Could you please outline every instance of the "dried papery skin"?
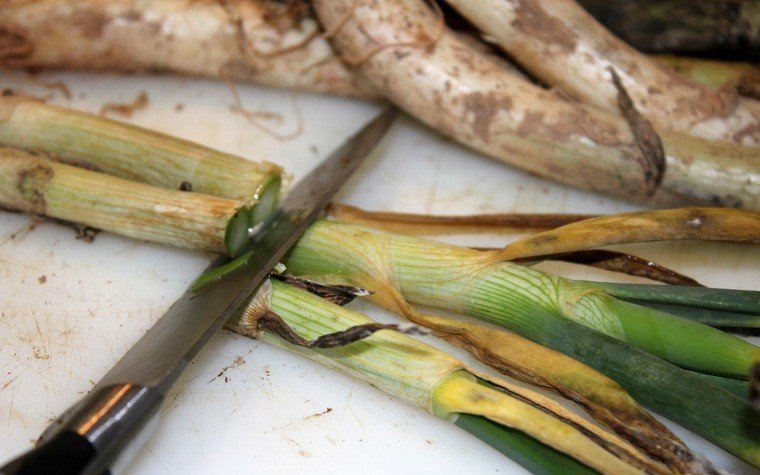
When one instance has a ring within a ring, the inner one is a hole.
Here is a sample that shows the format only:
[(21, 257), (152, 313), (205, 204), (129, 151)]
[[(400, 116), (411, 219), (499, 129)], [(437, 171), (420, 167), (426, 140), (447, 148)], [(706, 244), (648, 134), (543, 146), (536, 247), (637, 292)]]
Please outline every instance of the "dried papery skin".
[(387, 231), (414, 235), (467, 233), (474, 232), (513, 232), (517, 229), (550, 229), (594, 217), (596, 215), (570, 214), (511, 213), (495, 214), (455, 215), (441, 215), (419, 214), (376, 211), (369, 211), (341, 203), (331, 203), (327, 211), (329, 217), (342, 221), (382, 229)]
[(261, 0), (248, 1), (242, 0), (156, 0), (145, 2), (134, 0), (40, 0), (31, 2), (0, 2), (0, 64), (10, 67), (95, 70), (133, 72), (171, 72), (189, 75), (232, 79), (261, 85), (318, 91), (351, 96), (372, 97), (372, 93), (358, 84), (353, 75), (333, 54), (329, 45), (319, 34), (319, 27), (313, 18), (295, 14), (283, 3)]
[[(429, 234), (440, 235), (449, 235), (461, 233), (506, 233), (511, 234), (520, 229), (540, 230), (546, 228), (550, 229), (567, 224), (595, 217), (590, 215), (557, 214), (559, 215), (518, 213), (500, 214), (443, 216), (390, 212), (368, 211), (344, 204), (332, 203), (328, 208), (328, 216), (334, 219), (354, 224), (371, 227), (394, 233), (421, 236)], [(590, 266), (609, 271), (623, 273), (673, 285), (702, 286), (698, 281), (648, 259), (621, 252), (599, 249), (590, 249), (581, 251), (543, 256), (537, 259), (529, 258), (514, 260), (523, 265), (533, 265), (546, 260), (561, 261)], [(501, 248), (490, 247), (486, 248), (468, 246), (481, 251), (497, 251)]]
[(617, 93), (617, 104), (622, 115), (628, 123), (634, 135), (635, 141), (640, 151), (639, 157), (642, 168), (647, 191), (650, 195), (654, 194), (661, 183), (665, 168), (665, 155), (661, 139), (649, 120), (640, 113), (622, 82), (618, 73), (614, 68), (609, 68)]
[[(522, 213), (459, 215), (449, 216), (373, 211), (367, 211), (347, 204), (333, 203), (328, 208), (328, 216), (334, 219), (349, 223), (381, 229), (388, 232), (412, 235), (472, 233), (480, 232), (495, 233), (503, 232), (512, 234), (517, 229), (539, 230), (547, 228), (551, 229), (580, 221), (597, 217), (592, 215), (562, 214), (538, 214)], [(543, 260), (556, 260), (592, 266), (602, 269), (650, 279), (674, 285), (687, 285), (700, 286), (699, 282), (693, 279), (650, 260), (629, 254), (608, 250), (593, 249), (546, 256), (538, 260), (527, 258), (521, 264), (532, 265)], [(495, 251), (498, 248), (476, 248), (480, 250)]]
[[(467, 383), (477, 381), (477, 377), (459, 361), (439, 350), (394, 331), (380, 331), (365, 339), (346, 346), (323, 350), (316, 350), (288, 344), (278, 336), (260, 328), (257, 320), (268, 312), (274, 312), (302, 338), (313, 341), (325, 334), (373, 323), (367, 317), (280, 282), (269, 280), (254, 296), (241, 315), (232, 319), (227, 326), (242, 334), (263, 340), (299, 354), (373, 385), (398, 399), (415, 405), (446, 419), (456, 415), (446, 410), (452, 408), (443, 403), (442, 395), (452, 397), (451, 392), (467, 391)], [(580, 460), (603, 473), (667, 473), (663, 466), (650, 460), (630, 444), (575, 415), (552, 400), (532, 391), (495, 378), (487, 378), (497, 389), (489, 389), (497, 408), (476, 401), (463, 407), (469, 413), (482, 414), (510, 427), (516, 428)], [(620, 459), (605, 447), (612, 447), (621, 454)]]
[[(597, 109), (569, 102), (512, 74), (500, 62), (472, 47), (447, 30), (436, 40), (434, 47), (413, 47), (425, 38), (429, 44), (440, 30), (439, 18), (420, 0), (383, 2), (356, 0), (356, 6), (350, 17), (330, 40), (341, 56), (356, 57), (386, 45), (355, 68), (362, 78), (389, 99), (438, 131), (480, 152), (536, 174), (574, 186), (637, 201), (661, 205), (712, 204), (753, 209), (760, 208), (760, 164), (752, 148), (723, 143), (713, 143), (659, 129), (666, 154), (666, 172), (657, 193), (648, 198), (633, 133), (623, 118)], [(316, 0), (313, 5), (321, 22), (328, 29), (345, 18), (354, 0)]]
[(718, 473), (706, 459), (690, 451), (682, 441), (642, 408), (614, 381), (583, 364), (560, 353), (539, 345), (512, 333), (485, 326), (433, 315), (417, 315), (415, 321), (433, 330), (436, 335), (455, 345), (465, 349), (478, 359), (508, 376), (553, 390), (582, 406), (590, 415), (642, 449), (652, 457), (662, 461), (677, 473), (712, 474)]
[(690, 239), (720, 241), (760, 243), (760, 212), (754, 211), (717, 208), (694, 208), (634, 212), (600, 217), (578, 222), (522, 238), (504, 247), (499, 253), (500, 258), (509, 260), (570, 252), (616, 244), (671, 240), (686, 240)]
[[(480, 381), (467, 372), (458, 372), (451, 375), (439, 385), (435, 393), (436, 411), (451, 414), (471, 414), (485, 417), (493, 421), (528, 433), (545, 443), (556, 446), (557, 442), (547, 435), (558, 429), (562, 431), (562, 426), (556, 423), (556, 417), (578, 432), (568, 431), (562, 439), (562, 451), (573, 454), (575, 458), (603, 474), (641, 473), (660, 474), (672, 473), (660, 464), (647, 459), (627, 444), (618, 442), (617, 437), (595, 429), (596, 426), (584, 425), (583, 420), (564, 410), (560, 405), (549, 399), (537, 398), (515, 385), (508, 385), (496, 379), (492, 381), (487, 378)], [(592, 440), (605, 450), (599, 450), (588, 440)], [(493, 387), (485, 383), (493, 383)], [(596, 459), (590, 457), (602, 457)]]
[(567, 262), (584, 265), (652, 280), (672, 285), (704, 287), (699, 282), (692, 278), (675, 271), (653, 261), (627, 253), (600, 249), (588, 249), (590, 250), (575, 251), (562, 254), (545, 256), (541, 259), (525, 258), (528, 265), (545, 260), (551, 260)]
[(616, 100), (617, 92), (612, 83), (609, 69), (613, 68), (620, 74), (623, 84), (642, 114), (660, 126), (712, 140), (721, 140), (749, 145), (760, 145), (760, 104), (740, 97), (734, 90), (714, 91), (650, 59), (616, 38), (573, 0), (445, 0), (492, 38), (518, 62), (541, 80), (586, 103), (613, 112), (617, 110)]

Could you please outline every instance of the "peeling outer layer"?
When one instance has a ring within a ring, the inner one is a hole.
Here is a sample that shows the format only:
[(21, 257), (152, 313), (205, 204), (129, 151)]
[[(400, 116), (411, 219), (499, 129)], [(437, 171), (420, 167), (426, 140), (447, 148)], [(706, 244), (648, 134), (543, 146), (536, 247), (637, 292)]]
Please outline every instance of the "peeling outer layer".
[[(526, 432), (542, 442), (570, 455), (602, 474), (665, 474), (672, 473), (660, 464), (649, 459), (635, 448), (615, 435), (605, 431), (570, 412), (553, 400), (498, 379), (461, 371), (451, 375), (440, 384), (433, 396), (436, 403), (437, 415), (442, 416), (446, 414), (450, 417), (460, 414), (469, 414), (484, 417), (492, 421)], [(563, 433), (559, 440), (554, 436), (555, 431)]]
[(553, 260), (585, 265), (613, 272), (617, 272), (640, 277), (672, 285), (704, 287), (698, 281), (655, 262), (631, 254), (601, 249), (591, 249), (589, 250), (577, 251), (561, 254), (544, 256), (540, 259), (525, 258), (524, 260), (515, 260), (515, 262), (531, 265), (544, 260)]
[(292, 345), (276, 335), (259, 329), (258, 318), (270, 311), (278, 315), (305, 340), (314, 340), (322, 335), (341, 331), (354, 326), (374, 323), (371, 319), (284, 283), (270, 279), (264, 283), (238, 316), (232, 318), (227, 326), (239, 333), (269, 342), (288, 349), (368, 383), (404, 401), (427, 410), (431, 409), (430, 394), (441, 380), (451, 373), (463, 368), (462, 363), (442, 352), (399, 332), (377, 332), (368, 338), (353, 345), (326, 350), (310, 349)]
[(498, 253), (499, 258), (507, 260), (564, 253), (617, 244), (671, 240), (703, 240), (760, 243), (760, 212), (717, 208), (694, 208), (634, 212), (594, 218), (522, 238), (506, 246)]
[(279, 192), (281, 168), (268, 162), (256, 162), (237, 156), (214, 150), (192, 142), (95, 115), (44, 103), (29, 97), (8, 92), (0, 96), (0, 131), (0, 144), (51, 155), (57, 159), (82, 167), (140, 182), (175, 190), (191, 185), (192, 191), (255, 203), (270, 185), (275, 196)]
[(713, 204), (754, 209), (760, 208), (760, 163), (753, 148), (703, 141), (689, 136), (659, 130), (667, 157), (666, 172), (658, 192), (649, 198), (640, 169), (641, 153), (626, 121), (620, 116), (566, 101), (554, 93), (533, 85), (513, 74), (501, 62), (473, 47), (448, 30), (441, 34), (439, 19), (422, 0), (383, 2), (372, 0), (316, 0), (313, 5), (325, 29), (337, 29), (331, 41), (340, 55), (354, 58), (374, 52), (355, 68), (362, 78), (390, 100), (436, 130), (480, 152), (538, 175), (581, 188), (637, 201), (661, 205)]
[(365, 297), (373, 294), (375, 292), (360, 287), (344, 285), (327, 285), (301, 278), (276, 273), (272, 273), (270, 276), (275, 279), (279, 280), (318, 296), (327, 300), (336, 305), (343, 306), (349, 303), (358, 297)]
[[(239, 333), (259, 338), (298, 353), (369, 383), (395, 397), (419, 406), (443, 418), (453, 416), (448, 410), (451, 393), (461, 394), (462, 390), (476, 395), (481, 391), (467, 384), (477, 380), (476, 376), (455, 359), (443, 352), (397, 332), (380, 332), (354, 344), (330, 349), (310, 349), (287, 343), (279, 336), (263, 330), (258, 322), (268, 312), (274, 312), (303, 339), (313, 339), (320, 335), (362, 325), (373, 324), (371, 320), (346, 308), (340, 307), (282, 282), (270, 280), (256, 294), (241, 315), (230, 321), (229, 326)], [(481, 386), (497, 404), (498, 408), (488, 407), (488, 401), (474, 400), (458, 410), (486, 416), (495, 421), (520, 430), (557, 449), (573, 456), (604, 473), (664, 473), (661, 466), (648, 460), (633, 447), (611, 434), (577, 416), (550, 399), (532, 391), (494, 378), (487, 378), (497, 389)]]
[(301, 337), (278, 315), (270, 311), (257, 318), (257, 327), (259, 331), (266, 331), (275, 334), (287, 342), (294, 345), (307, 348), (327, 349), (340, 347), (349, 345), (367, 338), (379, 330), (392, 330), (407, 334), (415, 334), (415, 330), (401, 330), (398, 325), (374, 323), (353, 326), (345, 330), (326, 334), (310, 341)]
[(39, 0), (0, 3), (0, 64), (12, 67), (97, 70), (132, 72), (167, 72), (218, 78), (226, 78), (268, 86), (317, 91), (371, 98), (372, 93), (358, 85), (353, 75), (333, 54), (327, 42), (319, 35), (319, 27), (314, 19), (290, 10), (286, 2), (233, 0), (156, 0), (145, 2), (134, 0)]
[[(522, 213), (461, 216), (442, 216), (417, 214), (368, 211), (344, 204), (332, 203), (328, 208), (328, 214), (331, 218), (355, 224), (382, 229), (386, 231), (412, 235), (468, 233), (480, 231), (488, 232), (509, 231), (516, 229), (531, 229), (552, 228), (596, 217), (591, 215), (557, 214), (528, 214)], [(542, 260), (556, 260), (574, 263), (645, 278), (673, 285), (702, 286), (697, 281), (653, 261), (626, 253), (597, 249), (547, 256), (543, 259), (535, 260), (528, 258), (520, 264), (531, 265)], [(479, 250), (496, 251), (493, 247)]]
[(566, 214), (539, 214), (521, 213), (487, 214), (446, 216), (375, 211), (369, 211), (348, 205), (337, 203), (331, 203), (328, 208), (327, 213), (331, 218), (342, 221), (382, 229), (387, 231), (418, 235), (427, 234), (483, 232), (497, 232), (501, 230), (530, 229), (550, 229), (594, 217), (596, 215)]
[(614, 68), (610, 68), (613, 82), (618, 92), (617, 101), (621, 112), (631, 128), (640, 151), (640, 156), (643, 160), (641, 166), (643, 170), (645, 183), (650, 196), (656, 192), (662, 181), (665, 170), (665, 155), (661, 140), (651, 123), (638, 111), (629, 94), (623, 85), (619, 75)]
[(650, 59), (616, 38), (573, 0), (445, 0), (483, 32), (491, 37), (513, 58), (542, 81), (587, 104), (613, 112), (617, 111), (617, 92), (610, 79), (609, 68), (615, 68), (639, 111), (660, 126), (711, 140), (720, 140), (749, 145), (760, 145), (760, 104), (738, 96), (736, 92), (728, 90), (714, 91)]
[(507, 376), (550, 389), (582, 406), (591, 416), (640, 448), (653, 458), (667, 464), (675, 473), (718, 474), (717, 470), (702, 456), (693, 452), (676, 436), (641, 407), (614, 381), (589, 367), (571, 358), (511, 333), (485, 326), (432, 315), (417, 315), (419, 319), (438, 336), (459, 347), (466, 349), (471, 355)]
[[(352, 326), (347, 329), (322, 335), (315, 339), (310, 341), (303, 338), (278, 315), (268, 308), (267, 297), (271, 292), (271, 284), (263, 288), (259, 293), (245, 309), (245, 326), (258, 335), (264, 331), (275, 334), (287, 342), (300, 347), (325, 349), (345, 346), (367, 338), (380, 330), (391, 330), (410, 335), (422, 335), (426, 333), (415, 327), (402, 329), (396, 324), (369, 323)], [(364, 289), (348, 286), (332, 285), (325, 285), (291, 276), (283, 276), (272, 273), (271, 277), (324, 299), (333, 304), (340, 306), (347, 304), (357, 296), (364, 296), (372, 294)]]

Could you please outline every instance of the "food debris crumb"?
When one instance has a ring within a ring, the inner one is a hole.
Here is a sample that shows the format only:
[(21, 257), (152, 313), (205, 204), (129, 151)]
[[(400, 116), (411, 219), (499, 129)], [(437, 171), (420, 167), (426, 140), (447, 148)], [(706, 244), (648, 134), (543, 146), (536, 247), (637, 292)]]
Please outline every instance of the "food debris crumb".
[(320, 417), (333, 411), (334, 410), (330, 407), (329, 407), (324, 410), (324, 411), (307, 416), (302, 419), (306, 420)]
[(224, 381), (225, 383), (229, 382), (229, 378), (225, 374), (229, 369), (240, 366), (246, 363), (245, 359), (240, 355), (239, 355), (233, 360), (232, 364), (226, 366), (214, 377), (206, 384), (210, 383), (219, 378), (224, 377)]
[(38, 283), (41, 284), (45, 284), (47, 280), (47, 279), (46, 275), (40, 275), (42, 276), (38, 277)]
[(134, 112), (146, 108), (149, 102), (149, 98), (146, 92), (142, 91), (131, 103), (126, 104), (109, 102), (103, 105), (99, 113), (102, 117), (109, 113), (120, 115), (127, 118), (131, 117)]

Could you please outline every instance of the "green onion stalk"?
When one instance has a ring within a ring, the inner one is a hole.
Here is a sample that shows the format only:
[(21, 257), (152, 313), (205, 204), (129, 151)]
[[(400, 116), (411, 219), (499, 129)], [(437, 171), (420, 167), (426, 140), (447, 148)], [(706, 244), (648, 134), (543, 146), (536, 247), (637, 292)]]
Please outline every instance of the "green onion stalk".
[[(533, 316), (563, 317), (623, 341), (685, 368), (705, 373), (744, 379), (760, 351), (756, 346), (708, 326), (660, 311), (617, 299), (607, 289), (624, 287), (619, 284), (601, 284), (570, 280), (500, 260), (497, 253), (477, 251), (413, 237), (394, 235), (337, 222), (322, 221), (314, 225), (291, 254), (288, 267), (293, 273), (323, 280), (355, 280), (355, 284), (375, 290), (386, 300), (383, 289), (396, 285), (406, 300), (477, 317), (522, 333), (531, 333), (547, 325), (546, 318)], [(696, 298), (704, 289), (689, 288), (688, 293)], [(683, 288), (668, 286), (665, 291), (676, 289), (686, 292)], [(756, 293), (746, 292), (741, 295), (752, 295), (757, 300)]]
[(304, 340), (315, 340), (321, 336), (372, 323), (369, 318), (278, 280), (270, 279), (252, 298), (237, 317), (232, 318), (227, 327), (241, 334), (257, 338), (296, 353), (370, 384), (406, 402), (424, 409), (440, 418), (453, 422), (519, 462), (535, 473), (662, 473), (671, 473), (664, 465), (647, 457), (636, 448), (613, 434), (580, 418), (550, 399), (535, 392), (499, 379), (482, 376), (446, 353), (399, 332), (379, 331), (364, 339), (342, 346), (324, 349), (310, 348), (289, 342), (282, 331), (272, 331), (271, 319), (275, 318)]
[[(273, 211), (279, 197), (282, 181), (281, 168), (269, 163), (252, 161), (160, 133), (90, 114), (50, 105), (30, 97), (4, 91), (0, 99), (0, 144), (8, 147), (2, 149), (2, 200), (5, 207), (57, 219), (75, 221), (94, 227), (134, 237), (187, 247), (237, 254), (248, 240), (248, 231)], [(17, 149), (46, 155), (34, 156)], [(143, 184), (131, 190), (134, 182)], [(184, 237), (180, 231), (189, 231)]]
[(373, 300), (385, 307), (407, 315), (406, 302), (435, 307), (478, 318), (504, 327), (537, 342), (566, 354), (612, 378), (643, 404), (751, 463), (760, 467), (760, 449), (756, 442), (760, 434), (760, 417), (750, 410), (746, 401), (686, 370), (745, 380), (760, 350), (750, 343), (700, 323), (615, 298), (599, 284), (570, 280), (500, 260), (494, 252), (481, 252), (413, 237), (399, 236), (338, 222), (322, 221), (314, 224), (289, 254), (286, 264), (290, 273), (327, 282), (359, 285), (376, 291)]

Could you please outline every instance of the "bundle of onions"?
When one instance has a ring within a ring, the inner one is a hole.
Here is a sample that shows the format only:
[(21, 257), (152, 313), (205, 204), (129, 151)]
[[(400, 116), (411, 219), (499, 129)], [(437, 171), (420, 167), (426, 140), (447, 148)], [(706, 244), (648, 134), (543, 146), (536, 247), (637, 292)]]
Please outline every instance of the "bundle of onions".
[[(383, 97), (394, 102), (436, 130), (484, 154), (539, 175), (578, 187), (648, 204), (676, 206), (695, 204), (760, 209), (760, 167), (755, 146), (760, 140), (760, 104), (729, 89), (714, 91), (636, 52), (616, 39), (571, 0), (533, 1), (490, 0), (449, 2), (541, 81), (563, 90), (562, 96), (529, 82), (506, 62), (448, 29), (423, 0), (376, 2), (365, 0), (320, 0), (313, 2), (315, 19), (308, 7), (291, 11), (281, 3), (266, 1), (201, 2), (160, 0), (149, 2), (89, 0), (72, 3), (59, 0), (28, 1), (0, 5), (0, 56), (7, 66), (169, 72), (240, 79), (262, 84), (365, 97)], [(626, 102), (626, 118), (620, 115), (620, 103)]]
[[(415, 347), (405, 336), (382, 332), (356, 345), (381, 341), (374, 363), (364, 347), (324, 350), (301, 344), (296, 351), (347, 372), (444, 417), (461, 414), (456, 422), (495, 446), (539, 468), (546, 448), (502, 428), (506, 425), (520, 430), (602, 472), (674, 470), (685, 473), (713, 473), (713, 468), (643, 410), (636, 400), (751, 463), (760, 466), (760, 455), (754, 440), (760, 432), (760, 421), (744, 399), (725, 390), (745, 381), (760, 349), (712, 327), (651, 308), (663, 304), (698, 309), (710, 319), (732, 312), (753, 324), (760, 309), (759, 293), (700, 289), (700, 294), (675, 286), (654, 293), (650, 287), (573, 281), (509, 262), (510, 258), (538, 256), (577, 249), (590, 245), (669, 238), (702, 238), (756, 242), (760, 218), (757, 212), (707, 208), (639, 213), (635, 215), (587, 220), (530, 237), (497, 251), (477, 251), (334, 221), (317, 221), (290, 252), (285, 263), (289, 273), (328, 284), (357, 285), (374, 291), (371, 299), (460, 346), (503, 373), (551, 389), (580, 404), (591, 416), (611, 429), (601, 433), (535, 395), (517, 391), (506, 383), (478, 376), (447, 356), (418, 357), (436, 352)], [(228, 246), (241, 200), (176, 190), (174, 181), (148, 183), (154, 158), (173, 170), (187, 158), (164, 152), (179, 143), (174, 139), (89, 115), (75, 114), (76, 120), (58, 120), (47, 124), (50, 135), (90, 133), (66, 159), (144, 182), (136, 182), (57, 162), (60, 143), (30, 133), (19, 145), (52, 155), (52, 161), (15, 148), (3, 149), (0, 165), (13, 173), (0, 173), (0, 206), (101, 227), (135, 237), (219, 252), (230, 252)], [(272, 321), (285, 320), (291, 331), (275, 331), (270, 340), (299, 342), (368, 321), (279, 282), (270, 282), (232, 327), (248, 335), (272, 334)], [(490, 321), (541, 344), (489, 327), (416, 312), (411, 304), (424, 304)], [(142, 152), (127, 170), (116, 166), (125, 158), (107, 146), (120, 137)], [(181, 142), (188, 157), (208, 156), (235, 163), (245, 159), (220, 154), (187, 142)], [(23, 101), (0, 127), (1, 140), (11, 141), (2, 129), (15, 124)], [(399, 340), (415, 348), (413, 359), (396, 353)], [(402, 358), (405, 377), (393, 373), (388, 358)], [(203, 208), (229, 210), (214, 216), (216, 226), (210, 227)], [(220, 186), (226, 177), (205, 175), (209, 189)], [(212, 238), (191, 231), (210, 228), (217, 230)], [(437, 368), (433, 377), (414, 364)], [(176, 214), (182, 206), (193, 207), (178, 219)], [(514, 407), (508, 418), (498, 407)], [(35, 114), (47, 107), (34, 103)], [(177, 171), (177, 179), (194, 180)]]
[[(272, 278), (263, 286), (242, 311), (240, 316), (232, 319), (227, 326), (239, 333), (266, 341), (299, 354), (370, 384), (406, 402), (426, 410), (443, 419), (450, 420), (519, 462), (535, 473), (621, 473), (668, 473), (668, 469), (659, 461), (651, 459), (638, 448), (606, 430), (600, 429), (575, 415), (545, 396), (499, 379), (480, 375), (445, 353), (405, 335), (392, 332), (379, 332), (361, 341), (337, 348), (321, 350), (295, 345), (262, 321), (273, 316), (287, 325), (301, 339), (316, 339), (324, 335), (373, 323), (369, 318)], [(688, 465), (707, 473), (711, 468), (709, 463), (687, 452)], [(552, 362), (561, 363), (561, 358), (553, 358)], [(580, 463), (562, 454), (573, 456)]]

